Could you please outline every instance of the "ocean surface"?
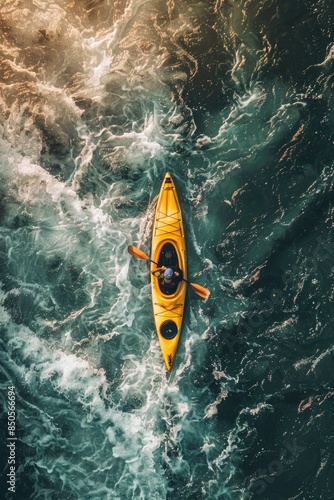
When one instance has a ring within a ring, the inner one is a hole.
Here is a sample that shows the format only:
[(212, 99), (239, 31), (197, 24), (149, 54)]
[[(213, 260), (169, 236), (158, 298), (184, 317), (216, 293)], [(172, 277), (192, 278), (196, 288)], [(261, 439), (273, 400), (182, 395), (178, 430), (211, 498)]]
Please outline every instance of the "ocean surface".
[[(0, 0), (0, 272), (1, 498), (61, 500), (153, 500), (334, 499), (334, 419), (333, 274), (334, 234), (334, 0)], [(189, 288), (181, 338), (173, 372), (167, 376), (152, 319), (148, 263), (131, 258), (126, 249), (131, 243), (149, 254), (153, 211), (163, 176), (172, 173), (182, 206), (186, 232), (189, 278), (212, 292), (205, 303)]]

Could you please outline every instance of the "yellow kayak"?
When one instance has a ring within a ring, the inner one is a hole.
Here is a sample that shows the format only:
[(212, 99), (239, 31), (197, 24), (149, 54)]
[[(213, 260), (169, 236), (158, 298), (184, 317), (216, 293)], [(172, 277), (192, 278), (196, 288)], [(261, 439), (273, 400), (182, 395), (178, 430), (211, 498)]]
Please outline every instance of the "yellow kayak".
[[(159, 195), (153, 224), (152, 247), (151, 279), (153, 311), (156, 328), (165, 363), (168, 371), (172, 369), (180, 336), (184, 310), (186, 291), (187, 286), (185, 281), (179, 279), (181, 278), (187, 279), (185, 239), (180, 205), (174, 184), (171, 175), (167, 173), (162, 184)], [(170, 280), (164, 279), (168, 275), (163, 271), (155, 271), (161, 268), (172, 269), (175, 274)]]

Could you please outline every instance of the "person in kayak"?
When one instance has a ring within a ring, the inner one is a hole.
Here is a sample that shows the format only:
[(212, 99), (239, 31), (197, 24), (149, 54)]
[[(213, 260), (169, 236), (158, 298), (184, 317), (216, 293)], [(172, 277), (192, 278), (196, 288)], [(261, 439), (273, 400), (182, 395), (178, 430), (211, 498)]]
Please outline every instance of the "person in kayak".
[(152, 271), (152, 274), (158, 278), (161, 289), (164, 293), (169, 294), (174, 293), (176, 289), (178, 284), (183, 280), (183, 275), (182, 270), (175, 266), (171, 267), (161, 266)]

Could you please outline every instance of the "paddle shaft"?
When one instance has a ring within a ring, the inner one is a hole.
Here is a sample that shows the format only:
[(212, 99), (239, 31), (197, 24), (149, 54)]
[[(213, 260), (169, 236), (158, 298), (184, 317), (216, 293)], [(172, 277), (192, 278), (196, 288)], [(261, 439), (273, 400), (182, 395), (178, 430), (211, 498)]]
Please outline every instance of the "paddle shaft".
[[(158, 263), (149, 258), (144, 252), (137, 248), (129, 244), (128, 249), (129, 253), (136, 258), (142, 259), (143, 260), (147, 260), (153, 263), (158, 266)], [(197, 284), (189, 282), (189, 281), (182, 277), (182, 281), (188, 283), (201, 298), (206, 299), (210, 294), (209, 290), (208, 290), (201, 286)]]
[[(151, 259), (149, 258), (148, 260), (153, 263), (157, 265), (158, 267), (158, 263), (157, 263)], [(191, 284), (189, 281), (184, 278), (182, 278), (182, 281), (184, 281), (189, 284)]]
[[(191, 282), (184, 278), (183, 277), (181, 281), (183, 281), (191, 285), (193, 285)], [(149, 261), (157, 265), (158, 267), (158, 264), (154, 261), (152, 259), (148, 259)]]

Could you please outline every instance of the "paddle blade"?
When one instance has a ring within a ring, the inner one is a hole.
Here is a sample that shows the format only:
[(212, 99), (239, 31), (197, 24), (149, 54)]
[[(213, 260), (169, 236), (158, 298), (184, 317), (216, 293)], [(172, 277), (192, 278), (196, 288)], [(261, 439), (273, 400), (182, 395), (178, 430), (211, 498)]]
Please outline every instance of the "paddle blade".
[(128, 246), (128, 251), (133, 257), (144, 260), (150, 260), (150, 259), (144, 252), (137, 248), (131, 245)]
[(207, 289), (199, 285), (194, 283), (190, 283), (191, 286), (197, 295), (199, 295), (202, 299), (207, 300), (210, 295), (210, 291)]

